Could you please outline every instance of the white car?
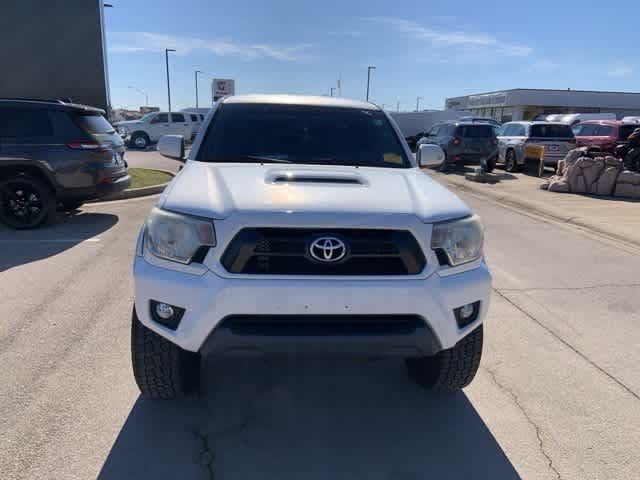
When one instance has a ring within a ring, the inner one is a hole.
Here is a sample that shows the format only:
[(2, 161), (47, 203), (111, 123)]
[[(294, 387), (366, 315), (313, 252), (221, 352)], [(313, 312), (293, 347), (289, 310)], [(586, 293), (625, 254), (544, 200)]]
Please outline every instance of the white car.
[[(132, 324), (132, 356), (134, 376), (144, 397), (174, 398), (197, 388), (202, 355), (354, 355), (404, 358), (411, 375), (423, 386), (441, 391), (457, 391), (471, 382), (480, 363), (483, 337), (482, 323), (489, 305), (491, 277), (483, 256), (483, 230), (479, 219), (463, 202), (420, 170), (394, 122), (377, 105), (337, 98), (253, 95), (228, 97), (218, 104), (203, 126), (206, 135), (199, 135), (183, 168), (166, 189), (140, 231), (134, 262), (135, 297)], [(184, 139), (176, 135), (162, 138), (157, 148), (164, 156), (184, 160)], [(437, 166), (445, 159), (442, 150), (434, 145), (422, 145), (420, 155), (422, 166)]]
[(132, 121), (124, 121), (114, 124), (118, 131), (124, 138), (126, 143), (130, 146), (139, 149), (146, 149), (150, 144), (155, 143), (164, 135), (181, 135), (190, 141), (195, 134), (194, 127), (190, 114), (182, 112), (152, 112), (143, 116), (141, 119)]

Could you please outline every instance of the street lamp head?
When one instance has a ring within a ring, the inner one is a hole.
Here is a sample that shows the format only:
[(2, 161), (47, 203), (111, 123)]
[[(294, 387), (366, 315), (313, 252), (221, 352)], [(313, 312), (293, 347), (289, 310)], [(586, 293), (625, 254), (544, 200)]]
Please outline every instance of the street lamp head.
[(176, 52), (176, 50), (174, 49), (169, 48), (165, 48), (165, 51), (168, 52)]

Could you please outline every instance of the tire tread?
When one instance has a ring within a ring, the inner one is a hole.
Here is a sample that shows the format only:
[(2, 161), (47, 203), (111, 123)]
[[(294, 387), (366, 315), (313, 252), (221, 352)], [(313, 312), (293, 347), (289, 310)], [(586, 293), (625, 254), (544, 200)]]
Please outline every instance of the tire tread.
[(483, 342), (483, 327), (481, 325), (461, 340), (451, 349), (443, 350), (434, 356), (407, 360), (407, 366), (410, 374), (419, 385), (438, 392), (455, 392), (469, 385), (475, 376), (481, 361)]
[(147, 398), (160, 399), (170, 399), (183, 397), (198, 386), (199, 380), (199, 355), (182, 349), (146, 327), (140, 322), (134, 310), (132, 318), (131, 347), (132, 353), (132, 364), (134, 376), (142, 395)]

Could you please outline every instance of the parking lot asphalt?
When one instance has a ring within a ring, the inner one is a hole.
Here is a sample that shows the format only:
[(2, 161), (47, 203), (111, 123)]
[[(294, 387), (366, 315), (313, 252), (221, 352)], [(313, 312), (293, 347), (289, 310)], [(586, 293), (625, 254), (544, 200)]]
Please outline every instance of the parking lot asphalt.
[(462, 196), (483, 218), (486, 228), (486, 253), (494, 275), (494, 293), (487, 323), (482, 366), (473, 384), (458, 395), (436, 395), (421, 390), (407, 378), (401, 361), (266, 359), (231, 359), (207, 362), (202, 395), (174, 403), (140, 400), (131, 372), (129, 338), (132, 295), (131, 264), (137, 230), (156, 199), (150, 198), (93, 205), (38, 231), (16, 232), (0, 227), (0, 272), (3, 300), (0, 304), (0, 478), (4, 479), (248, 479), (471, 479), (636, 479), (640, 466), (637, 448), (640, 443), (640, 313), (639, 251), (559, 223), (534, 218), (463, 192)]

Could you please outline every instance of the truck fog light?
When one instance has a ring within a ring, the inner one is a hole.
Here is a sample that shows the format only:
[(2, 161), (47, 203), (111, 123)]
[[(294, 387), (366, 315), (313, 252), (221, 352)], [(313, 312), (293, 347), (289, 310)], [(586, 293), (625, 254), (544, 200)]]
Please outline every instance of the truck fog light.
[(164, 320), (168, 320), (174, 316), (174, 310), (172, 306), (164, 303), (159, 303), (155, 305), (155, 310), (158, 317)]
[(461, 307), (454, 309), (454, 314), (459, 328), (463, 328), (474, 322), (478, 318), (480, 310), (480, 301), (468, 304)]
[(151, 300), (150, 303), (150, 313), (154, 321), (170, 329), (176, 330), (185, 312), (185, 309), (162, 302)]

